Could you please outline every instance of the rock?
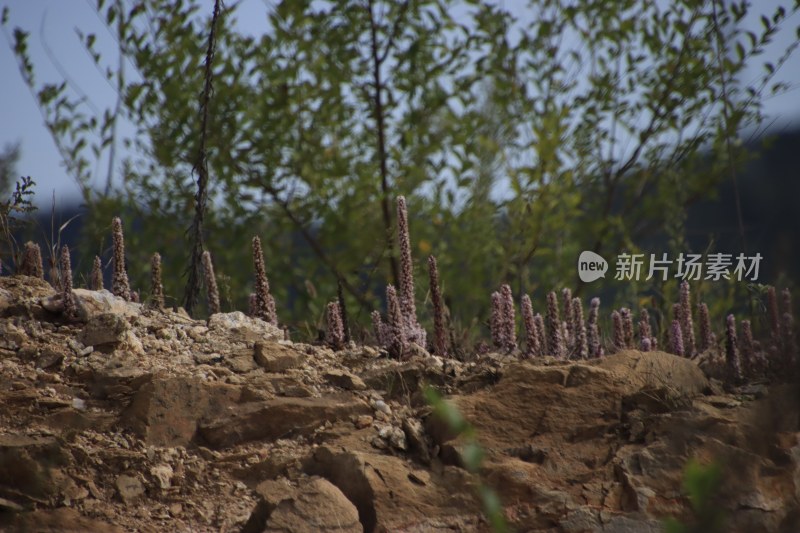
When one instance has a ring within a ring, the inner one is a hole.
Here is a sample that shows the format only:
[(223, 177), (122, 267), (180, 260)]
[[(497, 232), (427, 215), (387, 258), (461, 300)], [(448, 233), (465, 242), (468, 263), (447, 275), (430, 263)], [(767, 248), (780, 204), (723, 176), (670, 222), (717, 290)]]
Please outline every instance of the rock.
[(431, 459), (429, 447), (422, 424), (418, 419), (412, 418), (404, 418), (402, 425), (405, 436), (411, 450), (415, 452), (423, 463), (429, 464)]
[(289, 475), (289, 470), (297, 464), (298, 460), (297, 456), (290, 450), (286, 450), (277, 448), (264, 459), (259, 461), (258, 457), (253, 457), (254, 463), (243, 468), (236, 469), (232, 472), (236, 477), (243, 480), (249, 484), (256, 484), (263, 480), (272, 480), (281, 476), (285, 476)]
[(187, 328), (186, 332), (189, 338), (197, 342), (202, 340), (205, 337), (209, 330), (209, 328), (204, 326), (195, 326)]
[[(25, 510), (23, 507), (10, 500), (0, 497), (0, 510), (3, 510), (5, 512), (10, 512), (17, 513)], [(2, 296), (0, 293), (0, 299)]]
[(324, 373), (323, 378), (332, 385), (348, 390), (365, 390), (367, 387), (361, 378), (349, 372), (337, 369), (335, 370), (330, 370)]
[(34, 277), (14, 275), (16, 276), (0, 276), (0, 317), (16, 315), (32, 315), (44, 318), (41, 304), (41, 300), (54, 294), (54, 290), (45, 280)]
[(42, 308), (49, 312), (54, 313), (62, 313), (64, 308), (63, 297), (61, 293), (59, 293), (40, 299), (40, 304)]
[(628, 384), (639, 389), (648, 389), (671, 388), (681, 394), (690, 396), (700, 394), (709, 387), (709, 381), (695, 363), (689, 359), (658, 351), (642, 352), (631, 350), (626, 350), (599, 360), (598, 367), (613, 372)]
[(405, 434), (401, 429), (393, 426), (389, 436), (389, 441), (390, 445), (396, 449), (403, 451), (407, 450), (407, 444)]
[(386, 391), (387, 399), (407, 398), (410, 394), (416, 404), (425, 404), (423, 392), (425, 386), (439, 386), (445, 384), (446, 378), (444, 373), (432, 367), (425, 366), (424, 362), (419, 359), (415, 359), (402, 363), (393, 362), (389, 365), (382, 365), (359, 374), (369, 388)]
[(142, 305), (137, 303), (127, 301), (122, 298), (116, 297), (109, 291), (105, 289), (98, 291), (77, 288), (72, 290), (78, 298), (82, 309), (82, 313), (85, 313), (84, 319), (89, 320), (96, 316), (104, 314), (113, 314), (125, 317), (129, 317), (138, 316), (142, 309)]
[(83, 516), (76, 510), (68, 507), (62, 507), (55, 509), (38, 509), (34, 512), (12, 513), (0, 513), (0, 529), (7, 531), (54, 533), (82, 533), (89, 532), (122, 533), (126, 530), (114, 524), (97, 519)]
[(61, 493), (63, 497), (64, 505), (69, 506), (74, 502), (77, 502), (83, 500), (90, 495), (86, 487), (80, 486), (71, 478), (67, 477), (65, 485), (62, 489)]
[(14, 295), (15, 299), (22, 299), (39, 298), (54, 293), (54, 290), (50, 284), (43, 279), (35, 277), (19, 275), (9, 276), (0, 276), (0, 287)]
[(565, 387), (575, 387), (587, 385), (591, 383), (604, 382), (610, 382), (614, 380), (614, 375), (611, 371), (601, 368), (580, 364), (574, 364), (569, 367), (568, 374), (564, 383)]
[(4, 316), (7, 309), (11, 307), (14, 303), (14, 299), (12, 293), (6, 289), (0, 288), (0, 316)]
[(423, 357), (423, 363), (426, 367), (431, 368), (437, 371), (444, 371), (444, 359), (437, 355), (432, 355), (428, 354), (427, 356)]
[(28, 334), (20, 327), (15, 326), (12, 322), (8, 321), (4, 322), (0, 322), (0, 348), (12, 350), (16, 350), (28, 340)]
[(209, 331), (224, 336), (233, 342), (253, 342), (269, 340), (277, 341), (283, 338), (283, 331), (280, 329), (260, 319), (249, 317), (239, 311), (228, 313), (217, 313), (211, 316), (208, 321), (208, 327)]
[(262, 367), (268, 372), (282, 372), (291, 368), (298, 368), (306, 362), (307, 355), (291, 347), (274, 342), (256, 342), (254, 348), (253, 358), (258, 365)]
[(68, 375), (76, 378), (89, 384), (89, 390), (94, 398), (102, 399), (127, 397), (152, 378), (152, 374), (143, 368), (138, 357), (126, 351), (117, 350), (107, 354), (100, 352), (93, 352), (90, 356), (76, 360), (67, 368)]
[(369, 415), (359, 415), (354, 422), (355, 428), (362, 429), (371, 426), (373, 422), (373, 417)]
[(581, 507), (568, 513), (564, 520), (561, 520), (559, 524), (561, 529), (564, 533), (579, 533), (592, 532), (601, 530), (601, 526), (599, 518), (599, 513), (594, 509), (586, 507)]
[(715, 407), (720, 408), (728, 408), (728, 409), (740, 406), (742, 403), (734, 398), (731, 398), (722, 396), (712, 395), (708, 395), (703, 398), (703, 402), (704, 401)]
[(431, 355), (422, 347), (415, 343), (412, 342), (407, 345), (404, 353), (403, 354), (403, 359), (410, 359), (414, 358), (425, 359)]
[(309, 434), (326, 421), (346, 419), (353, 415), (369, 413), (369, 407), (364, 403), (355, 399), (349, 395), (335, 396), (331, 395), (318, 398), (276, 398), (271, 400), (240, 405), (237, 409), (222, 414), (200, 425), (199, 432), (203, 439), (213, 447), (222, 448), (254, 440), (270, 440), (303, 434)]
[[(357, 508), (364, 531), (395, 531), (400, 529), (420, 531), (434, 530), (434, 524), (445, 529), (449, 519), (465, 516), (464, 509), (472, 507), (474, 484), (457, 473), (457, 479), (447, 479), (457, 472), (445, 469), (441, 474), (417, 475), (417, 469), (402, 459), (381, 454), (351, 451), (340, 447), (322, 446), (317, 448), (304, 467), (309, 474), (322, 476), (338, 487), (341, 491)], [(424, 485), (414, 479), (428, 480)]]
[(236, 355), (233, 357), (225, 357), (224, 360), (227, 366), (236, 373), (244, 374), (258, 368), (258, 366), (252, 356), (249, 353), (245, 355)]
[(664, 529), (664, 525), (662, 521), (654, 519), (640, 518), (638, 519), (625, 516), (615, 516), (602, 526), (603, 533), (663, 533)]
[(161, 464), (155, 466), (150, 469), (150, 473), (157, 481), (159, 486), (162, 490), (170, 487), (172, 478), (174, 474), (172, 467), (167, 464)]
[(50, 496), (59, 490), (59, 486), (56, 480), (57, 467), (67, 464), (68, 458), (56, 438), (47, 436), (29, 436), (12, 433), (0, 434), (0, 490), (4, 487), (12, 489), (14, 493), (31, 499), (35, 501)]
[(292, 499), (296, 493), (296, 488), (286, 479), (279, 480), (267, 480), (262, 482), (257, 485), (255, 490), (259, 498), (256, 506), (251, 513), (247, 522), (243, 528), (241, 533), (261, 533), (265, 530), (267, 521), (278, 505), (285, 499)]
[(207, 365), (211, 366), (220, 364), (225, 362), (225, 357), (218, 353), (211, 353), (195, 352), (193, 354), (193, 358), (196, 364), (201, 365)]
[(42, 350), (42, 353), (37, 357), (36, 364), (37, 368), (48, 369), (55, 367), (60, 366), (64, 359), (65, 355), (64, 351), (49, 347)]
[(218, 383), (206, 383), (197, 378), (185, 377), (157, 379), (142, 386), (136, 393), (130, 405), (120, 417), (120, 424), (131, 429), (149, 445), (160, 446), (186, 446), (193, 440), (200, 420), (218, 413), (236, 405), (242, 394), (242, 387)]
[(746, 384), (740, 388), (740, 393), (744, 395), (752, 395), (755, 399), (759, 399), (765, 397), (768, 391), (768, 389), (766, 385), (762, 383), (753, 383), (751, 384)]
[(312, 388), (300, 383), (290, 383), (288, 384), (284, 384), (278, 388), (280, 394), (287, 397), (308, 398), (314, 397), (316, 394), (316, 387)]
[(127, 505), (134, 503), (145, 493), (144, 485), (135, 477), (123, 474), (117, 477), (115, 481), (115, 485), (118, 494), (123, 502)]
[[(524, 363), (525, 367), (524, 371), (525, 379), (530, 380), (531, 383), (536, 383), (560, 385), (566, 386), (567, 380), (570, 373), (569, 368), (544, 366), (536, 366), (534, 362), (529, 361)], [(506, 370), (522, 371), (515, 366)]]
[[(138, 316), (142, 308), (140, 304), (126, 301), (114, 295), (105, 289), (98, 291), (83, 289), (73, 289), (78, 310), (78, 319), (84, 321), (90, 320), (95, 317), (105, 314), (112, 314), (124, 317)], [(41, 306), (48, 311), (54, 313), (63, 313), (63, 296), (60, 292), (40, 299)]]
[(709, 381), (693, 361), (685, 358), (662, 352), (642, 352), (627, 350), (602, 359), (599, 363), (600, 367), (611, 372), (619, 378), (628, 390), (623, 402), (623, 407), (626, 411), (636, 409), (652, 413), (663, 413), (686, 408), (692, 403), (692, 398), (709, 389)]
[[(546, 434), (555, 434), (572, 441), (586, 441), (599, 438), (621, 422), (621, 399), (624, 391), (616, 379), (600, 379), (599, 376), (612, 377), (609, 373), (593, 374), (599, 378), (587, 386), (566, 387), (567, 377), (570, 373), (569, 365), (562, 368), (538, 367), (531, 361), (509, 364), (498, 383), (493, 387), (480, 390), (468, 396), (456, 396), (450, 403), (473, 424), (482, 441), (487, 438), (495, 449), (517, 448), (529, 444), (531, 435)], [(456, 437), (448, 423), (437, 416), (426, 416), (424, 420), (426, 433), (431, 436), (433, 443), (440, 445)]]
[[(496, 384), (499, 380), (501, 376), (497, 369), (485, 367), (476, 372), (471, 372), (465, 375), (464, 374), (458, 375), (455, 382), (456, 388), (463, 394), (469, 394)], [(562, 384), (566, 376), (566, 373), (562, 371), (559, 374)]]
[(376, 400), (371, 403), (372, 407), (378, 412), (382, 413), (386, 415), (391, 415), (392, 411), (388, 404), (382, 400)]
[(312, 533), (321, 532), (362, 533), (364, 529), (359, 521), (358, 511), (339, 489), (328, 481), (317, 476), (304, 481), (296, 488), (280, 482), (267, 481), (259, 485), (256, 490), (261, 499), (244, 528), (242, 533), (255, 532), (283, 532)]
[[(660, 531), (663, 518), (672, 516), (688, 523), (693, 514), (683, 486), (687, 460), (722, 463), (724, 477), (714, 501), (727, 514), (726, 532), (795, 531), (800, 521), (800, 442), (798, 415), (800, 386), (763, 381), (738, 387), (732, 393), (697, 370), (697, 362), (659, 352), (623, 351), (606, 358), (565, 362), (549, 357), (519, 361), (515, 356), (492, 354), (463, 362), (420, 353), (407, 362), (387, 359), (384, 352), (352, 346), (334, 355), (327, 348), (270, 340), (271, 326), (233, 316), (198, 322), (184, 313), (154, 312), (101, 293), (85, 294), (87, 323), (67, 322), (42, 308), (43, 304), (58, 312), (60, 299), (44, 281), (2, 276), (0, 288), (0, 531), (115, 531), (113, 526), (88, 517), (104, 517), (124, 530), (229, 531), (269, 531), (486, 531), (478, 483), (493, 490), (512, 529), (522, 531)], [(430, 383), (475, 431), (458, 436), (427, 404), (422, 392)], [(480, 477), (465, 470), (475, 466), (480, 451)], [(79, 341), (85, 334), (98, 348)]]
[(87, 346), (93, 346), (122, 343), (128, 339), (128, 334), (131, 328), (127, 320), (121, 315), (110, 313), (105, 313), (94, 316), (87, 322), (82, 331), (80, 337), (81, 342)]

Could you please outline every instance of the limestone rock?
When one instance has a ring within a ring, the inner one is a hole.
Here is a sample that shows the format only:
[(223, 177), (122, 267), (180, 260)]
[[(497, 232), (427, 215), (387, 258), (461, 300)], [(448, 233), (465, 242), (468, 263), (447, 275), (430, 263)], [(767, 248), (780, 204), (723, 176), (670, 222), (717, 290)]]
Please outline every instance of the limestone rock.
[(217, 313), (211, 316), (208, 321), (208, 325), (209, 331), (224, 333), (231, 341), (238, 342), (252, 342), (270, 340), (279, 340), (283, 338), (283, 332), (278, 328), (260, 319), (249, 317), (239, 311), (228, 313)]
[(276, 398), (271, 400), (240, 405), (237, 409), (224, 413), (206, 422), (200, 423), (199, 432), (203, 439), (213, 447), (222, 448), (254, 440), (270, 440), (298, 434), (308, 434), (326, 421), (347, 419), (352, 415), (369, 414), (369, 407), (363, 402), (348, 396), (325, 396), (318, 398)]
[(115, 481), (115, 485), (118, 495), (124, 503), (129, 505), (137, 501), (145, 492), (145, 488), (139, 479), (133, 476), (123, 474), (117, 477)]
[(256, 342), (254, 348), (253, 358), (257, 364), (263, 368), (268, 372), (282, 372), (291, 368), (295, 368), (299, 367), (306, 361), (307, 355), (291, 347), (280, 344), (276, 342)]
[(445, 374), (436, 368), (427, 366), (419, 358), (405, 362), (379, 366), (368, 370), (360, 374), (364, 382), (369, 388), (386, 391), (388, 399), (404, 398), (408, 395), (415, 395), (421, 404), (425, 403), (423, 392), (425, 387), (429, 385), (433, 386), (442, 385), (446, 382)]
[(244, 374), (258, 368), (258, 366), (249, 351), (245, 354), (239, 354), (235, 353), (223, 358), (227, 367), (237, 373)]
[(77, 288), (73, 290), (79, 301), (83, 313), (85, 313), (84, 318), (88, 320), (96, 316), (106, 314), (113, 314), (125, 317), (129, 317), (138, 316), (142, 309), (142, 304), (127, 301), (122, 298), (115, 296), (109, 291), (105, 289), (98, 291)]
[(67, 463), (68, 458), (56, 438), (47, 436), (30, 436), (14, 433), (0, 434), (0, 493), (4, 488), (10, 489), (24, 498), (35, 500), (47, 497), (55, 493), (59, 488), (54, 480), (55, 468)]
[(131, 327), (127, 320), (121, 315), (110, 313), (105, 313), (94, 316), (87, 322), (82, 331), (80, 337), (80, 341), (87, 346), (95, 346), (121, 343), (127, 340)]
[(136, 393), (130, 405), (121, 417), (122, 424), (136, 432), (147, 444), (157, 446), (186, 446), (193, 440), (200, 420), (218, 413), (236, 405), (241, 396), (241, 387), (217, 383), (205, 383), (196, 378), (177, 377), (165, 379), (157, 379), (143, 385)]
[(43, 316), (42, 300), (54, 294), (54, 290), (45, 280), (34, 277), (14, 275), (16, 276), (0, 276), (0, 317), (4, 316), (32, 314), (36, 316)]
[[(367, 453), (326, 446), (320, 446), (308, 461), (305, 468), (309, 474), (323, 476), (337, 486), (348, 499), (355, 504), (365, 531), (390, 531), (414, 526), (413, 530), (422, 531), (433, 529), (430, 517), (437, 517), (433, 522), (440, 526), (448, 524), (448, 518), (463, 517), (465, 508), (472, 505), (474, 484), (452, 470), (446, 470), (440, 475), (427, 473), (417, 476), (415, 467), (401, 458), (374, 453)], [(458, 481), (446, 478), (455, 474), (459, 476)], [(420, 483), (418, 479), (430, 479), (429, 483)]]
[(337, 369), (333, 369), (326, 372), (323, 376), (330, 384), (348, 390), (363, 390), (367, 388), (366, 384), (357, 376), (349, 372)]
[(431, 460), (428, 441), (424, 433), (423, 425), (418, 419), (412, 418), (404, 418), (402, 425), (405, 436), (411, 450), (415, 452), (423, 463), (428, 464)]
[(6, 289), (0, 288), (0, 316), (3, 316), (6, 309), (10, 308), (14, 303), (14, 299), (12, 293)]
[(642, 352), (627, 350), (601, 359), (597, 366), (603, 369), (611, 371), (620, 377), (627, 383), (635, 387), (652, 389), (669, 387), (682, 394), (691, 395), (696, 395), (701, 393), (709, 387), (709, 381), (695, 363), (689, 359), (658, 351)]
[(174, 472), (171, 466), (167, 464), (161, 464), (155, 466), (150, 469), (150, 474), (156, 479), (158, 486), (162, 489), (168, 489), (171, 484), (171, 480), (174, 474)]
[(338, 488), (323, 478), (313, 477), (302, 482), (297, 488), (280, 481), (267, 481), (259, 485), (256, 490), (261, 499), (245, 527), (244, 532), (256, 532), (275, 533), (288, 531), (300, 533), (332, 532), (341, 533), (362, 533), (364, 529), (359, 521), (359, 514), (355, 507)]
[(12, 513), (0, 513), (0, 528), (4, 531), (37, 532), (81, 533), (99, 531), (106, 533), (123, 533), (125, 529), (105, 521), (81, 515), (77, 510), (65, 507), (54, 509), (39, 509), (34, 512)]

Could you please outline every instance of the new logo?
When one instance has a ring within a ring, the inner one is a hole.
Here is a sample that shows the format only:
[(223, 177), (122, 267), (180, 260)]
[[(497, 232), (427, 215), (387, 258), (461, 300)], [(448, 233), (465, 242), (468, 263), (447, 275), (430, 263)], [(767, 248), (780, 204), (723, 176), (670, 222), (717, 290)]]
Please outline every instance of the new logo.
[(586, 283), (592, 282), (604, 276), (608, 269), (608, 262), (601, 256), (591, 251), (583, 251), (578, 258), (578, 273), (581, 280)]

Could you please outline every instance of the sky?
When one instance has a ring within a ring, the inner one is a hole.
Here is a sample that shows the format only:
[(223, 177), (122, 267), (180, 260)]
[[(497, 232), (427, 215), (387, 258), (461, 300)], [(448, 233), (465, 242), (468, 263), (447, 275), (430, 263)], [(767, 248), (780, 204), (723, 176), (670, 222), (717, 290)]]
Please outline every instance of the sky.
[[(66, 72), (97, 109), (113, 108), (115, 92), (101, 71), (97, 68), (80, 41), (76, 29), (97, 34), (97, 49), (110, 58), (116, 58), (116, 46), (110, 34), (94, 9), (95, 0), (0, 0), (0, 8), (8, 6), (10, 14), (6, 33), (0, 35), (0, 122), (0, 147), (19, 142), (23, 151), (17, 167), (18, 174), (31, 176), (37, 183), (36, 204), (49, 207), (53, 200), (59, 205), (80, 200), (79, 188), (63, 168), (57, 148), (46, 128), (35, 98), (22, 80), (10, 44), (6, 38), (17, 25), (30, 33), (29, 47), (38, 82), (56, 82), (63, 79), (60, 72)], [(800, 52), (784, 67), (780, 78), (795, 85), (794, 89), (783, 95), (764, 101), (766, 115), (774, 120), (772, 131), (800, 126)], [(249, 34), (259, 35), (267, 27), (266, 12), (269, 0), (240, 0), (237, 17), (240, 30)], [(795, 36), (795, 30), (800, 24), (800, 16), (794, 15), (767, 51), (763, 61), (775, 61), (778, 55)], [(105, 181), (107, 160), (99, 161), (94, 185), (100, 187)], [(781, 2), (777, 0), (760, 0), (754, 3), (760, 10), (771, 13)], [(759, 30), (758, 18), (747, 18), (742, 29)], [(745, 79), (757, 77), (761, 66), (753, 66), (745, 75)], [(132, 133), (130, 126), (122, 125), (119, 134)], [(515, 2), (504, 2), (510, 10)]]

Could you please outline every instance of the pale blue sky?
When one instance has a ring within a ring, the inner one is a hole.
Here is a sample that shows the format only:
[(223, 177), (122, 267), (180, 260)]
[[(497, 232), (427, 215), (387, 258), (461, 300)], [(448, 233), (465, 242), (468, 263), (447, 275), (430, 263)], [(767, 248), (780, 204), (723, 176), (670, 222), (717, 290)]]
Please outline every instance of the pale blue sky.
[[(29, 45), (38, 81), (58, 82), (61, 78), (52, 58), (56, 60), (100, 111), (113, 105), (116, 94), (89, 57), (76, 35), (76, 28), (81, 28), (85, 33), (97, 33), (97, 49), (110, 58), (116, 58), (115, 44), (94, 10), (95, 0), (0, 0), (0, 7), (8, 6), (10, 10), (9, 29), (19, 26), (31, 33)], [(49, 206), (54, 191), (58, 204), (79, 198), (78, 188), (62, 167), (57, 149), (43, 123), (42, 117), (33, 97), (19, 75), (14, 55), (3, 37), (0, 43), (0, 119), (0, 147), (20, 140), (22, 147), (22, 156), (18, 166), (18, 173), (32, 176), (37, 183), (36, 197), (39, 204)], [(765, 101), (766, 114), (776, 120), (774, 127), (778, 129), (800, 125), (800, 88)], [(242, 0), (238, 12), (239, 26), (248, 33), (260, 34), (266, 26), (266, 3), (261, 0)], [(800, 21), (796, 15), (776, 39), (764, 60), (774, 60), (778, 50), (783, 50), (793, 37)], [(783, 69), (781, 79), (800, 86), (800, 52)], [(753, 2), (760, 10), (771, 13), (780, 2), (775, 0)], [(99, 186), (104, 182), (107, 162), (100, 161), (95, 185)], [(759, 21), (748, 19), (743, 28), (758, 31)], [(745, 78), (757, 77), (759, 67), (754, 67)], [(510, 8), (514, 2), (505, 2)]]

